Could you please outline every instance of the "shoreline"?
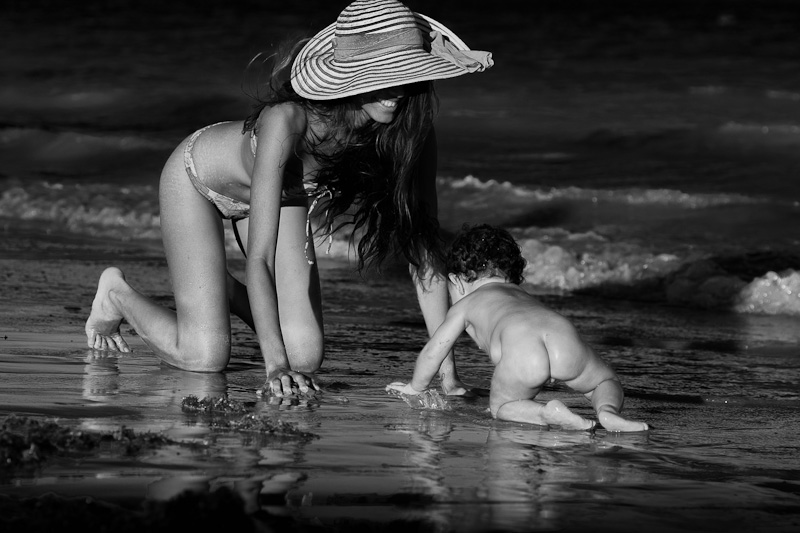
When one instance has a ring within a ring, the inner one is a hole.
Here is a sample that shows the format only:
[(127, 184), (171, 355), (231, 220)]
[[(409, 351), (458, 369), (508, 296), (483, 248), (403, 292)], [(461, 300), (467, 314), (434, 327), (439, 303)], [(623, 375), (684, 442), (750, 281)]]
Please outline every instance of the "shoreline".
[[(116, 435), (123, 427), (139, 435), (153, 433), (169, 441), (126, 456), (113, 442), (97, 451), (56, 457), (30, 472), (6, 475), (0, 486), (0, 511), (9, 531), (47, 531), (68, 519), (85, 525), (123, 523), (117, 531), (168, 517), (204, 517), (202, 509), (215, 509), (220, 519), (237, 522), (243, 531), (273, 528), (283, 531), (375, 531), (412, 524), (420, 530), (509, 531), (532, 527), (573, 532), (607, 522), (607, 531), (677, 531), (726, 523), (730, 530), (790, 530), (798, 524), (797, 468), (793, 470), (800, 399), (791, 380), (797, 369), (797, 330), (773, 318), (711, 313), (626, 301), (543, 295), (543, 299), (568, 317), (616, 369), (626, 388), (625, 415), (653, 424), (650, 435), (613, 435), (604, 431), (573, 433), (494, 421), (486, 414), (487, 399), (448, 399), (449, 409), (414, 409), (383, 391), (388, 382), (409, 377), (417, 354), (427, 337), (407, 274), (399, 270), (361, 281), (349, 266), (333, 260), (321, 259), (327, 355), (318, 377), (325, 391), (317, 397), (269, 402), (254, 393), (263, 383), (263, 362), (251, 331), (234, 322), (234, 352), (228, 370), (217, 374), (188, 373), (161, 365), (136, 336), (125, 335), (136, 351), (131, 354), (100, 353), (86, 347), (83, 327), (100, 273), (113, 259), (101, 253), (82, 260), (51, 249), (44, 254), (0, 260), (0, 325), (0, 413), (53, 421), (86, 435)], [(225, 417), (209, 418), (182, 409), (186, 397), (225, 399), (243, 407), (244, 413), (320, 437), (309, 440), (224, 427)], [(136, 284), (147, 279), (151, 293), (166, 303), (171, 300), (166, 266), (158, 253), (126, 245), (115, 260)], [(491, 366), (466, 338), (456, 348), (460, 374), (467, 383), (484, 388), (491, 380)], [(544, 391), (591, 417), (586, 400), (562, 389)], [(666, 525), (658, 517), (673, 510), (680, 517)], [(255, 504), (237, 497), (256, 493)], [(103, 252), (99, 241), (87, 247)]]

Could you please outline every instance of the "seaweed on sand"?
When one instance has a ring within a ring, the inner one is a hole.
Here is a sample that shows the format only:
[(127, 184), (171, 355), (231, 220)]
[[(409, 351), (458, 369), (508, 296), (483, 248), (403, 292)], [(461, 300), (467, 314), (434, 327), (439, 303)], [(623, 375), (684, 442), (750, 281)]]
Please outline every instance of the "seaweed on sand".
[(182, 400), (182, 408), (184, 412), (197, 413), (203, 417), (211, 429), (220, 430), (231, 430), (243, 432), (254, 432), (280, 438), (294, 438), (307, 441), (320, 437), (315, 434), (301, 430), (294, 424), (281, 420), (273, 420), (267, 417), (254, 414), (243, 403), (223, 398), (212, 398), (206, 397), (201, 400), (196, 397), (189, 395)]
[[(76, 530), (127, 532), (219, 531), (224, 530), (240, 532), (258, 531), (313, 532), (321, 530), (317, 526), (298, 523), (291, 517), (275, 516), (262, 509), (255, 512), (248, 511), (240, 494), (225, 486), (208, 493), (185, 491), (166, 501), (143, 500), (139, 507), (91, 498), (68, 498), (52, 493), (25, 499), (0, 494), (0, 529), (3, 533), (22, 532), (26, 533), (49, 532), (65, 524)], [(0, 428), (0, 478), (14, 476), (22, 470), (35, 470), (54, 457), (78, 457), (102, 450), (127, 456), (135, 455), (143, 450), (172, 445), (198, 447), (202, 444), (174, 441), (160, 434), (135, 432), (122, 426), (113, 432), (81, 431), (54, 421), (12, 415), (4, 419)], [(243, 404), (230, 400), (188, 397), (183, 402), (183, 410), (207, 418), (212, 430), (235, 431), (261, 435), (271, 439), (290, 439), (311, 440), (319, 436), (301, 430), (289, 422), (259, 417)]]
[(167, 444), (175, 444), (171, 440), (159, 434), (151, 433), (136, 433), (130, 429), (122, 427), (111, 433), (101, 433), (87, 432), (60, 425), (56, 422), (51, 420), (40, 421), (33, 418), (12, 415), (5, 418), (0, 429), (0, 472), (24, 468), (36, 468), (49, 458), (55, 456), (64, 456), (90, 452), (105, 444), (117, 447), (125, 455), (134, 455), (144, 449), (148, 449)]
[(247, 413), (248, 409), (244, 403), (224, 398), (205, 397), (201, 400), (192, 394), (183, 398), (181, 404), (182, 410), (192, 412), (223, 415)]
[[(240, 494), (223, 485), (210, 493), (185, 491), (166, 501), (144, 500), (139, 507), (87, 497), (67, 498), (51, 492), (27, 499), (0, 494), (0, 530), (4, 533), (27, 533), (50, 532), (68, 525), (70, 529), (103, 532), (123, 533), (192, 531), (196, 533), (226, 531), (246, 532), (276, 531), (295, 532), (320, 531), (315, 527), (298, 523), (290, 517), (275, 516), (263, 510), (249, 513)], [(95, 452), (102, 447), (123, 455), (133, 455), (142, 450), (168, 445), (197, 446), (173, 441), (161, 435), (150, 433), (137, 434), (124, 426), (113, 432), (79, 431), (50, 420), (45, 421), (12, 415), (3, 420), (0, 432), (0, 476), (14, 476), (19, 470), (40, 468), (48, 459), (55, 457), (71, 457)], [(288, 424), (253, 420), (248, 422), (250, 415), (230, 425), (245, 429), (249, 425), (276, 433), (307, 435)]]
[(167, 501), (144, 501), (140, 509), (132, 509), (111, 503), (87, 498), (66, 498), (53, 494), (46, 494), (37, 498), (19, 499), (0, 495), (0, 529), (5, 533), (48, 533), (66, 526), (70, 529), (80, 531), (127, 533), (140, 533), (144, 531), (155, 533), (174, 533), (178, 531), (191, 531), (195, 533), (228, 531), (240, 533), (278, 531), (290, 533), (313, 532), (322, 530), (313, 526), (300, 524), (287, 517), (279, 517), (263, 512), (247, 515), (243, 499), (229, 487), (221, 487), (210, 493), (199, 493), (186, 491)]

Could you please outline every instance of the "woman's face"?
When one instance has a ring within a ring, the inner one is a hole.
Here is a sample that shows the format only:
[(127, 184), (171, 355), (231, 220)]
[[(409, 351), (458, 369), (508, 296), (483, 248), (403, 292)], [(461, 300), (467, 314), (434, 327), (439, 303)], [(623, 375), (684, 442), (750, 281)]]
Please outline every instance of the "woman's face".
[(362, 115), (364, 119), (364, 123), (370, 119), (376, 122), (386, 124), (390, 123), (394, 118), (400, 101), (405, 95), (405, 87), (399, 86), (372, 92), (361, 95), (359, 102), (361, 106)]

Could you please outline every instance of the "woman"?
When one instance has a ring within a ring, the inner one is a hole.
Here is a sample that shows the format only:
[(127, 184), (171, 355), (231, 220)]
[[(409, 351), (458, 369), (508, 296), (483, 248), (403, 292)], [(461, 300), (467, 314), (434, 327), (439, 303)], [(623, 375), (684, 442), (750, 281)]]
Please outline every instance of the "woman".
[[(394, 252), (408, 259), (429, 335), (441, 324), (448, 307), (446, 284), (437, 271), (440, 252), (435, 192), (436, 138), (431, 124), (436, 106), (431, 81), (483, 70), (493, 64), (489, 53), (472, 51), (444, 26), (394, 0), (356, 0), (333, 23), (275, 64), (268, 95), (246, 121), (215, 124), (197, 131), (176, 148), (162, 171), (159, 191), (162, 234), (175, 296), (176, 311), (165, 308), (130, 287), (121, 271), (113, 266), (103, 271), (85, 328), (90, 348), (130, 352), (118, 328), (125, 319), (161, 360), (180, 369), (204, 372), (221, 372), (229, 363), (231, 344), (231, 311), (255, 329), (268, 374), (264, 388), (277, 397), (319, 388), (312, 377), (323, 361), (323, 335), (320, 288), (309, 220), (319, 201), (325, 202), (324, 226), (330, 231), (350, 223), (363, 234), (358, 245), (359, 268), (375, 265)], [(227, 272), (222, 219), (231, 219), (246, 257), (246, 287)], [(451, 356), (442, 365), (443, 386), (450, 393), (464, 392)]]

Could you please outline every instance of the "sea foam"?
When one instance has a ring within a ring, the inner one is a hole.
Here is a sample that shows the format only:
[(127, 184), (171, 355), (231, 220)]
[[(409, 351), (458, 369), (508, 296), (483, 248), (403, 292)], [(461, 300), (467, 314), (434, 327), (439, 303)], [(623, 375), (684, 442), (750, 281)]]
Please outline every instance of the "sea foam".
[[(664, 247), (649, 240), (627, 237), (600, 225), (579, 232), (562, 225), (540, 226), (530, 222), (522, 226), (506, 226), (519, 242), (527, 264), (525, 271), (526, 284), (533, 290), (566, 293), (590, 293), (609, 297), (667, 302), (674, 305), (729, 310), (745, 313), (800, 315), (800, 277), (798, 263), (791, 255), (777, 253), (758, 262), (758, 268), (750, 268), (747, 251), (743, 249), (732, 259), (721, 260), (713, 249), (690, 244), (682, 247)], [(72, 233), (122, 239), (161, 239), (157, 191), (153, 185), (120, 186), (100, 183), (89, 184), (48, 182), (24, 182), (7, 178), (0, 196), (0, 214), (8, 227), (15, 219), (50, 224)], [(537, 212), (555, 197), (586, 198), (595, 192), (572, 187), (546, 191), (469, 177), (459, 180), (440, 179), (442, 223), (457, 230), (457, 221), (468, 220), (497, 223), (511, 211)], [(672, 202), (680, 209), (697, 210), (731, 202), (750, 202), (750, 198), (731, 195), (683, 195), (676, 192), (664, 194), (643, 192), (635, 196), (617, 191), (609, 193), (601, 202)], [(317, 256), (348, 262), (356, 260), (349, 231), (339, 231), (330, 240), (323, 234), (316, 234), (315, 245)], [(230, 225), (225, 223), (226, 245), (229, 251), (239, 253)]]

